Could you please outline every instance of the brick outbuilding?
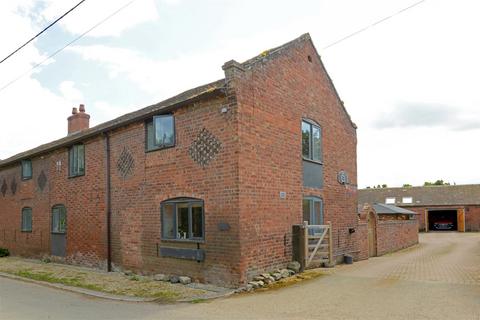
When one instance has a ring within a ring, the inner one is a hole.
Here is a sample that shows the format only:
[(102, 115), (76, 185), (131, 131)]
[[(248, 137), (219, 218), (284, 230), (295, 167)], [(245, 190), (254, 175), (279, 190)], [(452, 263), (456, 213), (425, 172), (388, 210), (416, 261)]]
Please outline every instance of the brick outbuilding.
[(359, 190), (359, 203), (382, 203), (391, 204), (416, 212), (419, 223), (419, 229), (422, 231), (432, 231), (438, 229), (443, 230), (447, 229), (456, 230), (461, 232), (468, 231), (480, 231), (480, 185), (476, 184), (470, 185), (449, 185), (414, 187), (390, 188), (372, 188)]
[(85, 106), (75, 109), (69, 119), (69, 133), (66, 137), (0, 161), (0, 247), (8, 247), (13, 254), (32, 256), (54, 255), (66, 262), (107, 269), (128, 269), (145, 273), (187, 274), (200, 281), (229, 285), (244, 283), (258, 273), (286, 265), (292, 258), (292, 226), (306, 220), (313, 224), (332, 223), (334, 256), (340, 261), (345, 254), (358, 254), (359, 247), (349, 230), (358, 226), (357, 205), (356, 126), (351, 120), (330, 79), (308, 33), (280, 47), (267, 51), (243, 63), (231, 60), (223, 65), (226, 78), (187, 91), (169, 99), (91, 128)]

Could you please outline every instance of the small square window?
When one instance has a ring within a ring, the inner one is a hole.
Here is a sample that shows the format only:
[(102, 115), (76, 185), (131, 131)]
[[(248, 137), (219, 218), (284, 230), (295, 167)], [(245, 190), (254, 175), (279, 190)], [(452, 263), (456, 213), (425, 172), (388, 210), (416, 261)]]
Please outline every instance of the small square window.
[(385, 203), (388, 204), (395, 204), (396, 199), (394, 198), (396, 197), (388, 197), (385, 199)]
[(413, 203), (413, 198), (411, 197), (403, 197), (402, 199), (402, 203), (406, 204), (410, 204)]
[(24, 232), (31, 232), (32, 230), (32, 209), (30, 208), (23, 208), (22, 210), (22, 214), (21, 219), (22, 217), (21, 226), (21, 231)]
[(32, 168), (32, 164), (31, 160), (22, 160), (21, 164), (22, 174), (22, 180), (28, 180), (32, 178), (32, 174), (33, 172)]
[(162, 115), (158, 116), (154, 116), (152, 121), (146, 123), (147, 134), (146, 139), (146, 150), (148, 151), (161, 149), (174, 146), (175, 144), (175, 128), (174, 119), (173, 115)]

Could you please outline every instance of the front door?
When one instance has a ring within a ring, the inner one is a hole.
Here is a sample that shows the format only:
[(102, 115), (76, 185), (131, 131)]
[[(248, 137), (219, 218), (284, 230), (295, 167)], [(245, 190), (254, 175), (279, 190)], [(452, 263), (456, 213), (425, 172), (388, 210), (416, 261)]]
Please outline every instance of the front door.
[(62, 205), (57, 205), (52, 208), (51, 229), (51, 255), (61, 257), (65, 257), (66, 253), (66, 208)]
[(457, 227), (459, 232), (465, 232), (465, 211), (463, 208), (457, 210)]

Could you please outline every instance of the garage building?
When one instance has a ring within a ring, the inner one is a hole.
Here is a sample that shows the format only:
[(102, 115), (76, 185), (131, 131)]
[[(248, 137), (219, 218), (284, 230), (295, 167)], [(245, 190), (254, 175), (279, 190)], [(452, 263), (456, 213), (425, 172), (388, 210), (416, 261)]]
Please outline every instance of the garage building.
[(366, 203), (382, 203), (396, 206), (416, 212), (420, 231), (436, 231), (453, 230), (461, 232), (470, 231), (480, 231), (480, 184), (470, 185), (451, 185), (416, 187), (388, 188), (371, 188), (359, 190), (359, 204)]

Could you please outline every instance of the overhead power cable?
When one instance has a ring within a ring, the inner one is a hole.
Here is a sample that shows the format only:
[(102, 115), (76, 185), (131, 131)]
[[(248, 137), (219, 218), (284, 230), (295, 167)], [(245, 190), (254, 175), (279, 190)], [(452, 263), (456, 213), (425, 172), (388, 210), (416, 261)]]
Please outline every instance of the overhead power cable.
[(51, 54), (46, 58), (40, 62), (34, 65), (33, 67), (6, 84), (0, 88), (0, 92), (1, 92), (8, 87), (32, 71), (37, 68), (56, 55), (86, 35), (90, 32), (110, 19), (124, 9), (137, 0), (132, 0), (127, 3), (106, 17), (81, 34), (72, 40), (62, 47)]
[(352, 33), (340, 39), (335, 41), (324, 47), (323, 46), (323, 50), (325, 50), (350, 38), (354, 36), (367, 30), (368, 29), (388, 20), (404, 12), (417, 6), (426, 1), (427, 0), (421, 0), (417, 2), (396, 12), (396, 13), (392, 14), (377, 21)]
[(20, 50), (27, 45), (46, 31), (71, 12), (84, 2), (87, 0), (82, 0), (73, 7), (66, 12), (61, 16), (51, 23), (45, 28), (26, 42), (15, 50), (0, 61), (0, 65), (2, 63), (12, 56)]

